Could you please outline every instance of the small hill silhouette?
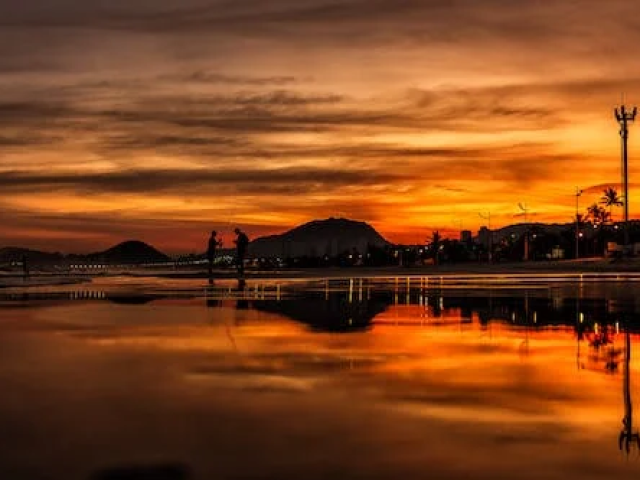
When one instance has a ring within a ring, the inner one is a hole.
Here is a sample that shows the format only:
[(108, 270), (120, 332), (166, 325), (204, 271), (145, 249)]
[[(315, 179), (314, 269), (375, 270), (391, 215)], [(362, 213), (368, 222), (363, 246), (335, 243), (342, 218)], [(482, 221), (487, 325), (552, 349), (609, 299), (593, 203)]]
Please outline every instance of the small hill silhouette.
[(166, 262), (170, 260), (168, 256), (149, 245), (141, 241), (133, 240), (129, 240), (116, 245), (102, 252), (94, 253), (87, 256), (89, 260), (102, 262), (110, 264), (134, 264), (151, 263)]
[(305, 256), (316, 257), (326, 255), (332, 257), (355, 248), (358, 252), (366, 252), (369, 246), (382, 247), (389, 244), (374, 228), (367, 223), (340, 218), (330, 218), (325, 220), (316, 220), (294, 228), (282, 234), (258, 238), (250, 244), (249, 251), (253, 256), (268, 257), (300, 257)]

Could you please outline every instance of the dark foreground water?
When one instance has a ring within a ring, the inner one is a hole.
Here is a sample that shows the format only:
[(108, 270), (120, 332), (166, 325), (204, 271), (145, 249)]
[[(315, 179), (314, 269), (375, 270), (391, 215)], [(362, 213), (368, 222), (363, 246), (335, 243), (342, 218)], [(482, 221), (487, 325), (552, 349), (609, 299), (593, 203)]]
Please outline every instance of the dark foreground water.
[[(639, 478), (640, 450), (633, 436), (639, 424), (630, 415), (639, 397), (640, 282), (636, 279), (539, 277), (529, 278), (419, 278), (249, 282), (240, 290), (235, 282), (219, 282), (211, 288), (197, 281), (144, 281), (122, 278), (98, 280), (88, 285), (0, 291), (0, 479), (326, 479), (331, 478), (580, 479)], [(627, 340), (634, 354), (628, 363)]]

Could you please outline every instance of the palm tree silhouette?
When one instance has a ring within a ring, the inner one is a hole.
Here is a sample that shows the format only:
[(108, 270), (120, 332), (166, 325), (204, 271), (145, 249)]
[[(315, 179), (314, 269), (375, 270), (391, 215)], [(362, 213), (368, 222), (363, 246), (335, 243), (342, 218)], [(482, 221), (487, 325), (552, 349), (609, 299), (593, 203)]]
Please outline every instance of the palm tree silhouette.
[[(610, 217), (610, 213), (596, 203), (593, 203), (587, 210), (587, 216), (592, 222), (595, 227), (601, 226), (609, 221)], [(599, 228), (597, 236), (593, 239), (593, 254), (600, 248), (601, 253), (604, 249), (604, 232), (602, 228)]]
[(613, 206), (618, 206), (620, 207), (624, 205), (622, 198), (618, 194), (615, 188), (611, 187), (607, 187), (603, 192), (603, 196), (601, 197), (600, 204), (602, 204), (609, 208), (609, 216), (612, 221), (612, 210)]
[(625, 414), (622, 421), (623, 427), (619, 436), (619, 449), (629, 454), (634, 442), (640, 450), (640, 433), (633, 431), (633, 408), (631, 396), (630, 373), (631, 345), (629, 328), (627, 326), (626, 333), (626, 352), (625, 365), (623, 379), (623, 393), (625, 410)]
[(608, 221), (610, 217), (610, 213), (596, 203), (594, 203), (587, 208), (588, 215), (587, 216), (591, 219), (594, 224), (599, 224), (604, 223)]

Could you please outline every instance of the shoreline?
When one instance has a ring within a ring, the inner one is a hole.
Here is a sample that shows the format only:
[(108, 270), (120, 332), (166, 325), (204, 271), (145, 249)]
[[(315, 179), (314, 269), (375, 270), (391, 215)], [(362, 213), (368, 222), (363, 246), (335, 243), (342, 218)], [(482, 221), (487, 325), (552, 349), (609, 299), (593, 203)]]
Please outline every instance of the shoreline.
[[(491, 264), (485, 263), (472, 263), (401, 267), (397, 266), (379, 267), (358, 266), (352, 267), (335, 267), (265, 270), (245, 270), (245, 280), (284, 279), (390, 277), (484, 275), (490, 276), (503, 275), (556, 275), (603, 274), (607, 275), (640, 273), (640, 259), (615, 260), (596, 258), (575, 260), (515, 262)], [(140, 268), (92, 274), (59, 274), (47, 272), (32, 272), (26, 282), (20, 274), (8, 274), (0, 275), (0, 289), (5, 288), (69, 285), (88, 283), (95, 278), (124, 277), (141, 278), (164, 278), (178, 280), (208, 279), (206, 269), (160, 270), (144, 269)], [(214, 271), (213, 279), (238, 279), (237, 274), (233, 269)]]
[[(307, 268), (270, 270), (245, 270), (245, 279), (286, 278), (364, 277), (421, 276), (473, 275), (482, 274), (493, 275), (512, 274), (516, 275), (537, 274), (593, 274), (640, 273), (640, 259), (615, 260), (596, 258), (589, 259), (554, 261), (541, 261), (498, 263), (467, 263), (403, 267), (397, 266), (376, 267), (372, 266), (338, 267)], [(131, 271), (124, 274), (136, 277), (182, 278), (203, 279), (208, 278), (206, 270), (191, 270), (155, 272), (151, 271)], [(214, 279), (235, 279), (238, 275), (232, 270), (214, 270)]]

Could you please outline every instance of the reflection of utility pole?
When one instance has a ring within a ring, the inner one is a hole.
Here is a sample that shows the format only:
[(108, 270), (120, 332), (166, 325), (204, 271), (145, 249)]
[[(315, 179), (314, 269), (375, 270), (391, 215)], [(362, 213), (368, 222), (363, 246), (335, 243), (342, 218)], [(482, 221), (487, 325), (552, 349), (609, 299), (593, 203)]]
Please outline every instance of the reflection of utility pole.
[(628, 175), (628, 156), (627, 152), (628, 136), (628, 123), (633, 122), (635, 119), (637, 112), (637, 107), (633, 107), (632, 111), (627, 111), (624, 104), (619, 108), (614, 109), (616, 119), (620, 125), (620, 133), (622, 144), (622, 163), (624, 190), (624, 220), (625, 224), (624, 239), (624, 250), (626, 255), (629, 242), (629, 226), (628, 222), (629, 212)]
[(583, 318), (580, 311), (580, 301), (581, 297), (579, 293), (575, 299), (575, 307), (576, 311), (575, 324), (577, 341), (577, 345), (576, 364), (579, 371), (580, 369), (580, 342), (582, 338), (583, 326)]
[(575, 221), (576, 221), (575, 244), (575, 258), (578, 259), (579, 257), (579, 198), (583, 192), (583, 191), (576, 187), (576, 194), (575, 192), (576, 200), (576, 217)]
[(529, 351), (529, 340), (528, 336), (529, 330), (529, 303), (528, 290), (525, 290), (524, 305), (524, 311), (525, 333), (525, 338), (520, 347), (520, 353), (523, 354), (528, 355)]
[(492, 261), (493, 238), (493, 234), (491, 228), (491, 213), (489, 210), (485, 216), (483, 213), (479, 213), (480, 217), (487, 220), (488, 222), (489, 239), (488, 244), (488, 259), (490, 264)]
[(629, 328), (627, 324), (625, 338), (626, 336), (626, 354), (623, 381), (623, 392), (625, 408), (625, 415), (622, 422), (624, 425), (619, 437), (619, 446), (620, 450), (625, 450), (628, 454), (634, 442), (635, 442), (640, 450), (640, 434), (637, 432), (633, 432), (633, 424), (632, 405), (630, 383), (630, 368), (631, 346)]

